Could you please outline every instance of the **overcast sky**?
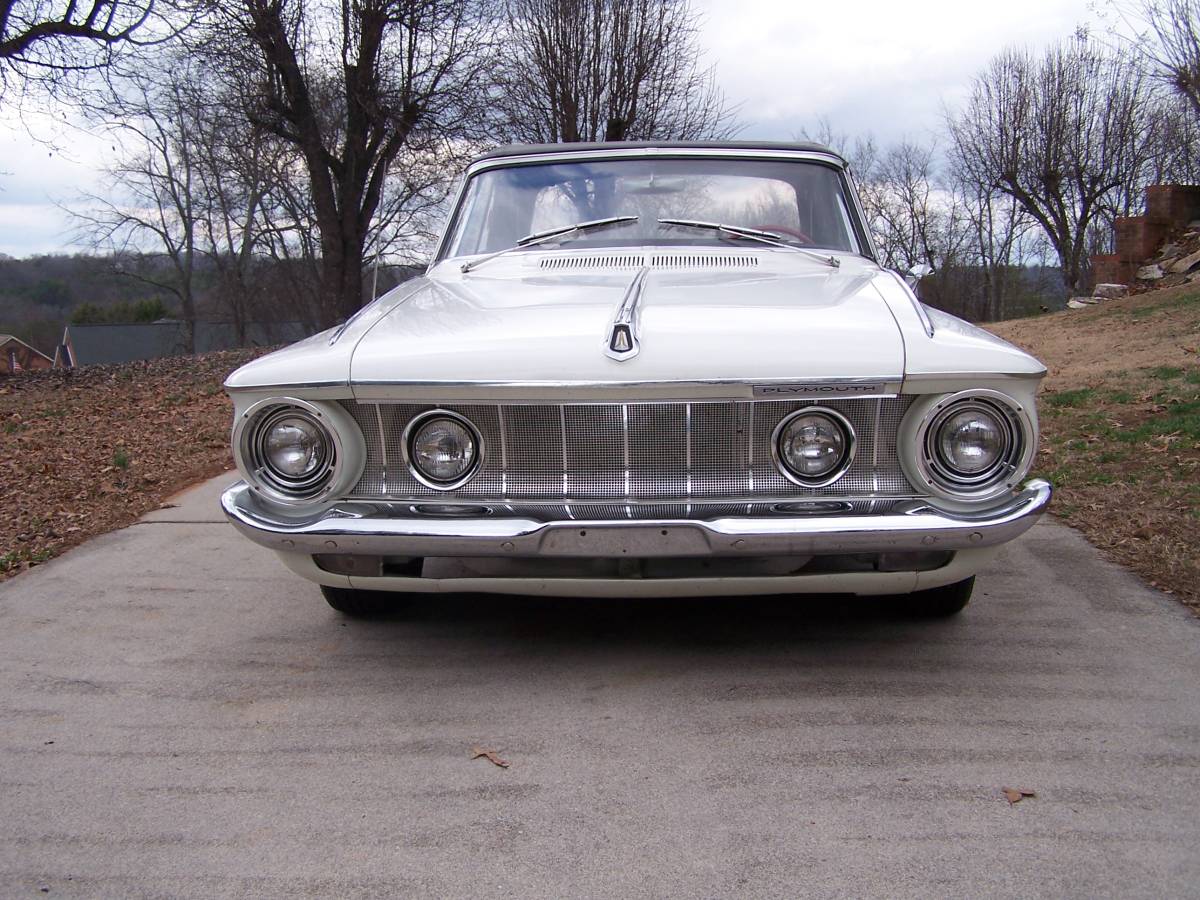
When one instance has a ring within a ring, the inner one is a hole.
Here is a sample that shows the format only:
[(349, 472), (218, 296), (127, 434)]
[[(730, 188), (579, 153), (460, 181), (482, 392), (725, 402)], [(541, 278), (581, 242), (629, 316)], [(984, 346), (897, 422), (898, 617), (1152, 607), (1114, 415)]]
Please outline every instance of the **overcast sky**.
[[(958, 103), (971, 77), (995, 52), (1014, 43), (1036, 48), (1071, 35), (1079, 25), (1096, 24), (1089, 0), (1006, 0), (987, 9), (963, 0), (919, 0), (903, 4), (892, 0), (859, 0), (854, 4), (808, 3), (795, 0), (695, 0), (705, 17), (702, 42), (727, 98), (741, 107), (742, 137), (787, 140), (816, 129), (821, 118), (828, 118), (836, 132), (855, 135), (871, 132), (882, 142), (906, 137), (928, 138), (939, 130), (943, 106)], [(13, 116), (0, 116), (0, 253), (16, 256), (84, 248), (71, 244), (70, 222), (58, 204), (69, 204), (83, 191), (103, 192), (102, 164), (109, 145), (103, 138), (60, 129), (53, 149), (36, 142)], [(45, 122), (32, 123), (40, 133), (48, 132)]]

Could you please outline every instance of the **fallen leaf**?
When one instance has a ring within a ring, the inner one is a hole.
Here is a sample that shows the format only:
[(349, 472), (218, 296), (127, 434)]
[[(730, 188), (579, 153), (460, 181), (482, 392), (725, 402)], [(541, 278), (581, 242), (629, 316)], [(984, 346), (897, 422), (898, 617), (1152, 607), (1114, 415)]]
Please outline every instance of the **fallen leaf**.
[(471, 759), (474, 760), (482, 757), (487, 759), (495, 765), (502, 768), (508, 768), (510, 764), (508, 761), (501, 758), (496, 751), (479, 747), (473, 747)]
[(1015, 789), (1006, 787), (1002, 789), (1002, 793), (1008, 801), (1010, 805), (1014, 805), (1026, 797), (1031, 798), (1035, 798), (1037, 794), (1033, 791), (1024, 789)]

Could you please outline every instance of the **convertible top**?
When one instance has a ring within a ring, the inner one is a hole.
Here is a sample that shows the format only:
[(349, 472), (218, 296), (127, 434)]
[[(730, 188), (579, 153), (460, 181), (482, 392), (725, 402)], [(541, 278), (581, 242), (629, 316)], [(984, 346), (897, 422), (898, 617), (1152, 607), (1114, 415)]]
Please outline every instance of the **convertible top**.
[(845, 164), (846, 160), (837, 152), (821, 144), (808, 142), (743, 141), (725, 140), (721, 141), (646, 141), (534, 144), (518, 144), (499, 147), (472, 160), (472, 164), (488, 160), (543, 154), (619, 150), (660, 149), (666, 150), (683, 149), (701, 149), (743, 151), (761, 150), (776, 151), (815, 152), (829, 155)]

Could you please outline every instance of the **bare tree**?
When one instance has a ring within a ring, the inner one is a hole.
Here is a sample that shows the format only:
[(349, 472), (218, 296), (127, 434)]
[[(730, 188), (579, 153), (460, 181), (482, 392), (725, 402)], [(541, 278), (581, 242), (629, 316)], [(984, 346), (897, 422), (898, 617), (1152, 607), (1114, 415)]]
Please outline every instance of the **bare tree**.
[(1112, 4), (1134, 35), (1132, 42), (1145, 70), (1187, 102), (1195, 119), (1200, 118), (1200, 0), (1135, 0)]
[[(90, 234), (94, 243), (120, 256), (149, 249), (162, 252), (171, 265), (171, 277), (144, 276), (172, 294), (178, 299), (185, 327), (185, 350), (193, 352), (196, 315), (195, 273), (198, 253), (197, 240), (201, 189), (196, 137), (202, 128), (200, 86), (183, 60), (176, 60), (178, 67), (164, 66), (162, 71), (148, 70), (125, 81), (121, 92), (101, 114), (109, 124), (113, 138), (123, 151), (107, 170), (115, 191), (107, 195), (88, 194), (74, 213), (82, 229)], [(133, 277), (145, 277), (127, 269), (122, 272)]]
[[(270, 187), (259, 206), (255, 251), (272, 262), (271, 278), (291, 300), (292, 313), (314, 329), (322, 323), (322, 265), (320, 229), (304, 162), (290, 145), (282, 144), (282, 153), (270, 154)], [(374, 297), (378, 268), (426, 259), (445, 211), (444, 204), (453, 183), (447, 174), (461, 170), (465, 149), (448, 145), (442, 153), (406, 149), (394, 162), (364, 242), (363, 267), (371, 273), (364, 292)]]
[[(87, 2), (44, 0), (0, 0), (0, 98), (15, 78), (23, 84), (30, 79), (52, 87), (68, 73), (99, 69), (111, 63), (120, 51), (142, 43), (162, 40), (174, 32), (183, 19), (177, 18), (172, 24), (163, 13), (164, 4), (155, 0), (94, 0)], [(180, 14), (180, 8), (173, 7), (174, 14)]]
[(500, 132), (508, 139), (538, 143), (656, 139), (697, 139), (727, 136), (735, 131), (733, 114), (716, 85), (713, 69), (703, 66), (697, 16), (689, 0), (505, 0), (505, 42), (500, 81), (494, 100)]
[(956, 255), (962, 232), (959, 227), (961, 215), (956, 196), (942, 188), (936, 168), (934, 145), (905, 140), (887, 148), (867, 175), (867, 192), (871, 197), (872, 229), (885, 264), (902, 271), (917, 263), (927, 263), (939, 269), (945, 260)]
[(279, 148), (228, 116), (228, 93), (196, 59), (179, 52), (164, 54), (136, 73), (122, 73), (111, 82), (115, 90), (108, 102), (89, 113), (111, 135), (117, 155), (108, 168), (109, 191), (89, 194), (72, 212), (93, 243), (121, 257), (141, 253), (160, 254), (170, 265), (143, 273), (126, 267), (122, 273), (151, 283), (176, 297), (185, 326), (186, 349), (192, 352), (202, 290), (231, 317), (239, 343), (245, 343), (247, 325), (261, 290), (254, 278), (261, 212), (274, 185), (270, 182)]
[(1200, 184), (1200, 118), (1195, 115), (1189, 102), (1175, 94), (1161, 99), (1156, 108), (1156, 122), (1154, 133), (1159, 142), (1159, 148), (1145, 181), (1151, 184), (1175, 183), (1180, 184)]
[(1141, 180), (1154, 155), (1149, 84), (1123, 54), (1103, 51), (1081, 37), (1069, 43), (1052, 47), (1040, 59), (1017, 49), (996, 56), (975, 80), (963, 110), (949, 115), (947, 125), (958, 157), (974, 172), (983, 173), (989, 183), (1012, 198), (1040, 226), (1059, 259), (1064, 284), (1071, 293), (1077, 291), (1087, 277), (1088, 238), (1094, 222), (1117, 204), (1113, 198)]
[(329, 325), (355, 312), (364, 301), (364, 257), (372, 224), (380, 209), (394, 164), (405, 150), (434, 150), (465, 134), (482, 119), (481, 102), (487, 74), (484, 4), (468, 0), (345, 0), (341, 3), (292, 0), (240, 0), (230, 4), (214, 2), (209, 5), (209, 25), (199, 52), (243, 90), (240, 106), (251, 121), (295, 149), (304, 169), (306, 191), (319, 234), (319, 292), (321, 325)]

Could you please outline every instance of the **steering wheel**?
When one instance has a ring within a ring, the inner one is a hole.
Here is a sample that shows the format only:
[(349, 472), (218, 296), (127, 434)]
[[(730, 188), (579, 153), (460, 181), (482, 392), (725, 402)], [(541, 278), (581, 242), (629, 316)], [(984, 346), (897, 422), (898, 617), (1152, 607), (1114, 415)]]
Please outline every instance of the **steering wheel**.
[(786, 234), (795, 238), (804, 244), (812, 245), (816, 242), (807, 234), (800, 230), (777, 224), (757, 224), (752, 227), (760, 230)]

